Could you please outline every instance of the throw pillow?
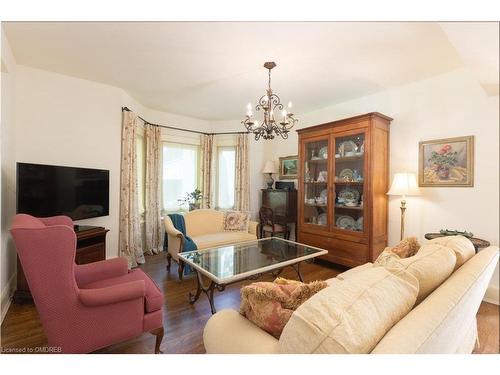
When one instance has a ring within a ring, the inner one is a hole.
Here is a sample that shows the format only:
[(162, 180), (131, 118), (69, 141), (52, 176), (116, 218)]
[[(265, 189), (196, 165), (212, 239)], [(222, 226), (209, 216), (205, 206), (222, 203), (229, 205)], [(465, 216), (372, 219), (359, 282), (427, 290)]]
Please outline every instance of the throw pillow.
[(326, 281), (315, 281), (307, 284), (300, 282), (278, 278), (273, 282), (257, 282), (241, 288), (241, 300), (240, 313), (259, 327), (277, 338), (279, 338), (283, 329), (293, 313), (300, 305), (313, 295), (327, 286)]
[(437, 238), (428, 242), (435, 244), (439, 244), (452, 249), (455, 253), (457, 260), (455, 267), (455, 270), (462, 266), (463, 264), (475, 255), (475, 250), (474, 246), (470, 240), (463, 236), (445, 236), (443, 237)]
[(284, 328), (278, 344), (282, 353), (297, 354), (322, 353), (357, 354), (370, 353), (377, 344), (392, 326), (404, 317), (413, 308), (418, 292), (418, 281), (408, 273), (401, 272), (397, 275), (381, 267), (373, 267), (352, 275), (348, 280), (334, 279), (331, 285), (313, 296), (298, 308), (292, 315), (288, 323)]
[(416, 255), (406, 258), (400, 258), (396, 256), (387, 256), (374, 263), (374, 267), (383, 267), (394, 272), (398, 270), (403, 270), (414, 276), (419, 281), (419, 291), (416, 304), (418, 304), (444, 282), (453, 272), (455, 268), (456, 260), (455, 253), (451, 249), (438, 244), (426, 244), (420, 248)]
[(415, 255), (418, 251), (420, 247), (418, 240), (414, 237), (410, 237), (403, 240), (394, 247), (386, 247), (382, 253), (378, 256), (374, 263), (374, 265), (382, 266), (390, 264), (390, 263), (399, 259), (404, 259)]
[(248, 212), (234, 211), (226, 211), (224, 214), (224, 231), (243, 231), (248, 232), (250, 218), (250, 214)]

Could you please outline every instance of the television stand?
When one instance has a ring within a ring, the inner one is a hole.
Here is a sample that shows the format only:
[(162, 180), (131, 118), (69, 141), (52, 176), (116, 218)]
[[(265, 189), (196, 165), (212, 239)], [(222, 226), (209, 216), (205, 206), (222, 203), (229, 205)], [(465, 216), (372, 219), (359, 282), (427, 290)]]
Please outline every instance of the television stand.
[[(76, 247), (75, 264), (85, 264), (103, 260), (106, 258), (106, 235), (109, 230), (103, 227), (83, 225), (74, 225), (77, 242)], [(13, 297), (13, 302), (17, 304), (29, 303), (33, 303), (33, 301), (19, 258), (17, 258), (17, 288)]]

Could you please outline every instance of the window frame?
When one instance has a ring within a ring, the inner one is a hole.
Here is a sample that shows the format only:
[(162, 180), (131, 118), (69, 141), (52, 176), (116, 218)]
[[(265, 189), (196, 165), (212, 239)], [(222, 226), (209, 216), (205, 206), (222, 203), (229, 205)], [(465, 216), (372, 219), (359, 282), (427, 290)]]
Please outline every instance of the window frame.
[(220, 152), (226, 150), (234, 150), (235, 164), (233, 187), (233, 189), (235, 185), (236, 173), (236, 145), (222, 144), (216, 146), (216, 155), (215, 159), (216, 165), (215, 188), (215, 205), (216, 209), (221, 210), (234, 210), (235, 200), (233, 196), (233, 205), (230, 207), (226, 207), (222, 208), (219, 204), (219, 190), (221, 178), (220, 170), (219, 165)]
[[(167, 140), (162, 138), (161, 142), (162, 152), (162, 168), (161, 191), (161, 212), (163, 217), (171, 213), (179, 213), (188, 212), (189, 210), (181, 206), (176, 210), (167, 210), (164, 206), (164, 191), (163, 187), (164, 183), (163, 171), (164, 165), (163, 161), (164, 159), (164, 152), (165, 146), (169, 144), (173, 145), (182, 146), (186, 146), (190, 148), (196, 149), (196, 164), (195, 168), (196, 174), (195, 188), (199, 188), (202, 176), (201, 175), (201, 147), (199, 143), (193, 142), (187, 142)], [(177, 199), (180, 199), (184, 196), (182, 196)]]

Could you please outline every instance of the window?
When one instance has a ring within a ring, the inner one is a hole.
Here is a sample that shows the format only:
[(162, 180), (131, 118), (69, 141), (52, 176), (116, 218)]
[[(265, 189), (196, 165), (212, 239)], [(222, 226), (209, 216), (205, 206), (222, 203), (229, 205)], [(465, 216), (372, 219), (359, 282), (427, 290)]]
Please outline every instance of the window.
[(136, 147), (137, 169), (138, 191), (138, 207), (139, 213), (142, 217), (145, 212), (145, 181), (146, 165), (146, 161), (145, 152), (146, 154), (145, 145), (145, 139), (143, 134), (138, 134), (136, 138)]
[(234, 207), (235, 170), (235, 160), (236, 150), (234, 146), (221, 146), (217, 148), (218, 171), (217, 178), (217, 207), (223, 209), (230, 209)]
[(186, 144), (164, 142), (163, 147), (163, 211), (172, 211), (187, 210), (189, 205), (179, 206), (178, 200), (184, 197), (188, 193), (192, 192), (198, 187), (199, 171), (199, 146)]

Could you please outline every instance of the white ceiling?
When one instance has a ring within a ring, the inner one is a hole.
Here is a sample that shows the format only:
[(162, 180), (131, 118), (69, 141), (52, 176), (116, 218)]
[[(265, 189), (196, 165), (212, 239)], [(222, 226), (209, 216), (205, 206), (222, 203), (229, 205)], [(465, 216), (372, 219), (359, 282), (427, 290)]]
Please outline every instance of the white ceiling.
[(292, 98), (295, 113), (299, 114), (403, 84), (433, 76), (464, 66), (464, 61), (438, 23), (398, 23), (370, 22), (301, 23), (183, 22), (92, 22), (58, 23), (45, 22), (41, 23), (3, 23), (17, 63), (121, 87), (144, 105), (150, 108), (209, 120), (239, 119), (244, 115), (246, 104), (262, 95), (267, 84), (267, 70), (262, 67), (265, 61), (274, 60), (277, 64), (272, 76), (272, 88), (286, 104)]

